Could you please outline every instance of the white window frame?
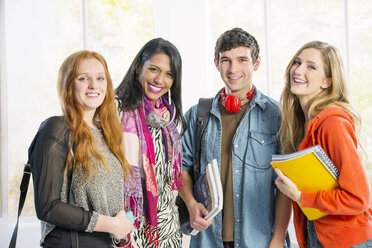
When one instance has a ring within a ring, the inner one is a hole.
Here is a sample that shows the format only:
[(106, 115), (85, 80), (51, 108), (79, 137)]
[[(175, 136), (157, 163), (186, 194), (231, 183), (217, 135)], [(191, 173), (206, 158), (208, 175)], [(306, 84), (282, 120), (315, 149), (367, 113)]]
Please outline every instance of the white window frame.
[(2, 37), (0, 40), (0, 174), (1, 172), (0, 181), (0, 190), (1, 194), (0, 203), (0, 217), (7, 216), (8, 204), (8, 175), (7, 162), (8, 158), (7, 141), (8, 137), (7, 120), (7, 91), (6, 76), (5, 45), (5, 0), (0, 0), (0, 37)]

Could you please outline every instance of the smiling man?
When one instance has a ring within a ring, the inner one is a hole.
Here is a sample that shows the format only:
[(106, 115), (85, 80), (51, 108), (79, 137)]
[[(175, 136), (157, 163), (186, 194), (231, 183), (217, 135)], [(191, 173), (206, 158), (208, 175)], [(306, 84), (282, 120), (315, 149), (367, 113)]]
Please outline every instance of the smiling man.
[(185, 115), (186, 122), (188, 127), (182, 139), (183, 143), (183, 187), (179, 192), (187, 206), (190, 214), (190, 225), (201, 232), (197, 235), (191, 238), (190, 247), (214, 247), (253, 247), (257, 248), (290, 247), (289, 240), (286, 232), (291, 212), (290, 200), (276, 189), (274, 183), (276, 176), (270, 165), (271, 155), (280, 152), (280, 146), (276, 137), (280, 125), (281, 117), (279, 108), (276, 101), (266, 96), (255, 87), (252, 82), (252, 75), (260, 66), (259, 46), (255, 38), (245, 31), (239, 28), (235, 28), (224, 33), (218, 38), (215, 49), (215, 56), (214, 63), (226, 86), (217, 93), (213, 100), (208, 123), (202, 135), (201, 156), (200, 166), (202, 172), (212, 159), (217, 159), (220, 172), (224, 198), (223, 209), (213, 220), (207, 221), (202, 218), (209, 213), (201, 203), (196, 202), (192, 193), (194, 162), (196, 150), (197, 105), (193, 106)]

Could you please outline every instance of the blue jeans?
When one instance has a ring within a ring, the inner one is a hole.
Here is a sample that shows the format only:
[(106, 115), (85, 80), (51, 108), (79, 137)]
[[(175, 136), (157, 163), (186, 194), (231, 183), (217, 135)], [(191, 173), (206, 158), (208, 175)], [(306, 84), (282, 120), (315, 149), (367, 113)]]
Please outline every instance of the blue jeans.
[(352, 248), (372, 248), (372, 239), (369, 240), (362, 243), (351, 247)]
[(311, 248), (323, 248), (323, 245), (320, 243), (318, 238), (316, 232), (313, 221), (309, 221), (308, 219), (307, 224), (307, 235), (308, 247)]
[[(310, 248), (323, 248), (322, 244), (320, 243), (318, 238), (316, 234), (315, 228), (313, 222), (308, 220), (307, 223), (307, 232), (308, 238), (307, 236), (308, 246)], [(372, 239), (369, 240), (354, 246), (349, 247), (351, 248), (372, 248)]]

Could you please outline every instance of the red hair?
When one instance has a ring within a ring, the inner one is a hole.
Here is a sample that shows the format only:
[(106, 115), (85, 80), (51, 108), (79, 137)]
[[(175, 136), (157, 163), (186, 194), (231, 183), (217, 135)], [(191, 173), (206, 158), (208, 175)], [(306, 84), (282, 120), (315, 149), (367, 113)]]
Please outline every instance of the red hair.
[(95, 146), (94, 142), (94, 138), (89, 126), (85, 122), (83, 118), (83, 110), (74, 97), (74, 85), (80, 63), (84, 60), (89, 59), (97, 59), (103, 65), (107, 83), (107, 91), (103, 103), (97, 109), (94, 116), (95, 124), (102, 128), (106, 143), (111, 151), (121, 163), (124, 175), (133, 174), (133, 171), (125, 159), (122, 140), (123, 138), (122, 128), (119, 120), (115, 103), (115, 94), (106, 61), (102, 55), (92, 51), (83, 50), (72, 54), (63, 62), (59, 70), (57, 85), (58, 94), (59, 96), (64, 118), (70, 130), (70, 141), (69, 150), (74, 151), (74, 158), (69, 151), (67, 158), (66, 165), (66, 169), (73, 169), (73, 163), (76, 168), (82, 168), (85, 173), (89, 176), (92, 171), (93, 165), (92, 157), (103, 163), (107, 169), (107, 163)]

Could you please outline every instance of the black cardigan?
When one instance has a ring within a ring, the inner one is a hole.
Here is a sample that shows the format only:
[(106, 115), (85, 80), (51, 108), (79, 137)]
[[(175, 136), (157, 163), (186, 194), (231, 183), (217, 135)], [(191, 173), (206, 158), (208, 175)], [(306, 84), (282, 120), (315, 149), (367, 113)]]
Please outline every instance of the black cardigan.
[(87, 227), (93, 213), (85, 210), (83, 208), (74, 206), (62, 201), (61, 196), (62, 187), (65, 173), (65, 168), (68, 151), (70, 130), (62, 117), (55, 116), (49, 118), (42, 123), (40, 127), (40, 134), (35, 144), (35, 148), (32, 156), (31, 161), (34, 189), (35, 210), (38, 218), (53, 225), (77, 231), (84, 231)]

